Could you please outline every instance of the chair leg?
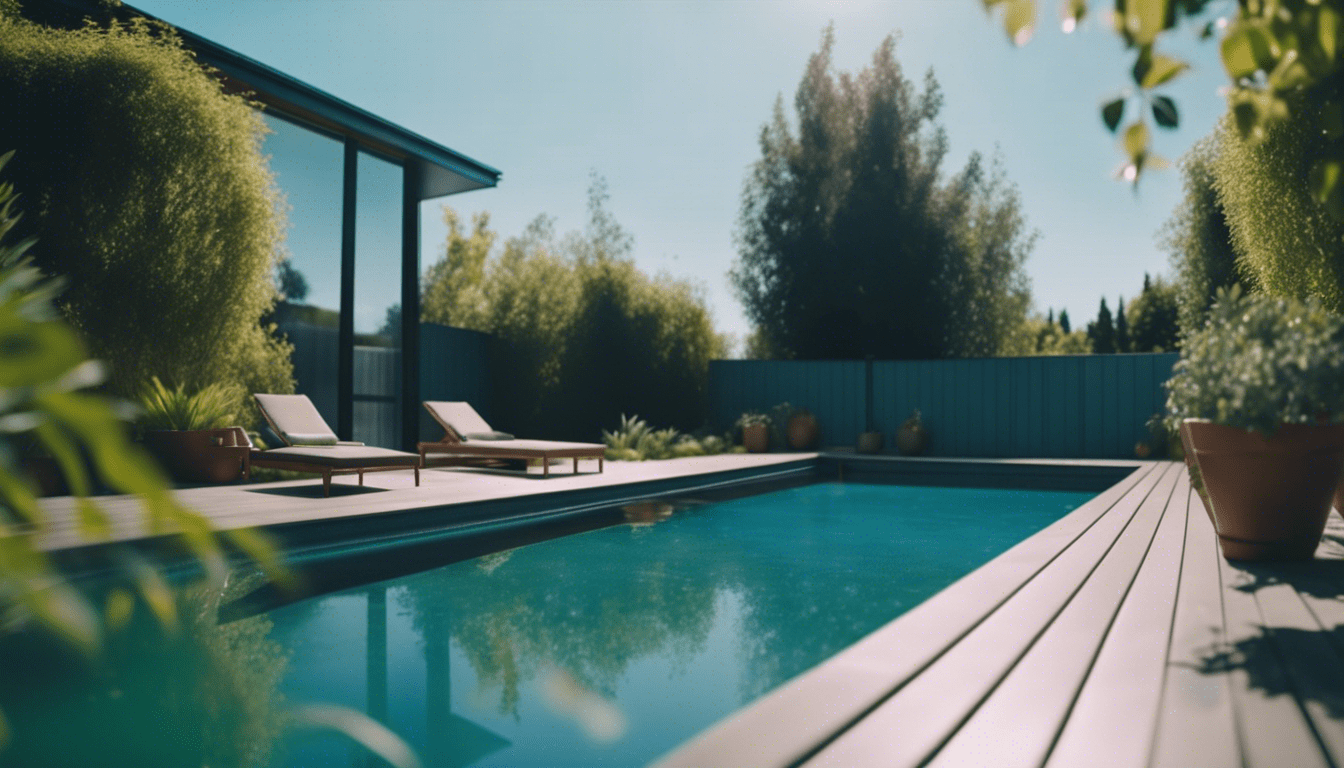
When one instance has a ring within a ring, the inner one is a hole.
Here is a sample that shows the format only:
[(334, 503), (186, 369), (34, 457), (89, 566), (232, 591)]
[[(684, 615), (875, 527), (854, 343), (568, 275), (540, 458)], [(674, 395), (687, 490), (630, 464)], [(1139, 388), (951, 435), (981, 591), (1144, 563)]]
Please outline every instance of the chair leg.
[(603, 467), (604, 457), (599, 456), (601, 457), (598, 457), (599, 465), (599, 473), (603, 473)]
[(415, 480), (415, 486), (419, 488), (420, 482), (420, 468), (418, 465), (414, 468)]
[(358, 482), (359, 486), (364, 486), (364, 473), (362, 470), (358, 472)]
[(331, 472), (328, 470), (323, 473), (323, 477), (324, 497), (330, 498), (331, 482)]
[(573, 473), (578, 475), (578, 464), (579, 460), (578, 457), (573, 457)]
[(549, 457), (542, 457), (543, 467), (543, 477), (549, 477)]

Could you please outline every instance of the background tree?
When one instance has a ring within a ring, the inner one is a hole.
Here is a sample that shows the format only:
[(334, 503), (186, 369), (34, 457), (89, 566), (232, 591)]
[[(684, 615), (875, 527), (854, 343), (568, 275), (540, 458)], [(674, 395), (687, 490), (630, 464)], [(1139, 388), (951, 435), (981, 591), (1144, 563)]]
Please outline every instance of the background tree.
[(1129, 327), (1125, 314), (1125, 308), (1123, 297), (1119, 297), (1115, 319), (1115, 351), (1123, 353), (1132, 351)]
[(1065, 333), (1059, 325), (1036, 315), (1024, 320), (1006, 342), (1001, 351), (1004, 356), (1042, 356), (1080, 354), (1088, 354), (1092, 352), (1092, 342), (1084, 331)]
[(1160, 242), (1167, 251), (1175, 272), (1174, 289), (1177, 295), (1179, 329), (1187, 335), (1201, 326), (1218, 289), (1240, 283), (1249, 291), (1255, 284), (1237, 262), (1231, 234), (1223, 207), (1215, 187), (1214, 164), (1223, 135), (1216, 133), (1197, 142), (1180, 162), (1184, 183), (1184, 197), (1160, 232)]
[(1130, 302), (1128, 315), (1130, 328), (1131, 350), (1135, 352), (1169, 352), (1178, 350), (1180, 331), (1178, 322), (1179, 308), (1179, 296), (1177, 286), (1160, 277), (1151, 280), (1146, 273), (1142, 294)]
[(1116, 352), (1115, 340), (1115, 329), (1111, 313), (1103, 296), (1100, 303), (1097, 319), (1089, 323), (1086, 332), (1092, 343), (1094, 353), (1101, 354), (1107, 354)]
[(305, 277), (292, 263), (288, 258), (278, 264), (276, 276), (277, 287), (282, 300), (298, 303), (302, 303), (306, 298), (309, 291), (309, 286)]
[(905, 78), (895, 58), (895, 38), (887, 37), (858, 76), (832, 72), (833, 27), (823, 33), (821, 49), (811, 57), (795, 97), (796, 135), (780, 99), (760, 138), (762, 155), (745, 180), (737, 238), (740, 258), (729, 275), (760, 338), (757, 346), (783, 358), (855, 358), (871, 354), (887, 358), (924, 358), (993, 353), (1023, 320), (1029, 300), (1022, 265), (1031, 246), (1015, 191), (997, 168), (987, 172), (976, 155), (962, 172), (945, 182), (939, 173), (947, 142), (935, 121), (942, 99), (931, 73), (918, 91)]
[(293, 387), (290, 347), (259, 322), (277, 300), (273, 277), (285, 228), (280, 197), (261, 151), (264, 124), (257, 110), (240, 96), (224, 93), (167, 28), (144, 22), (67, 30), (48, 28), (0, 11), (0, 103), (23, 108), (0, 110), (0, 145), (19, 150), (10, 168), (16, 186), (24, 190), (28, 215), (17, 226), (18, 237), (37, 235), (43, 243), (34, 263), (46, 273), (64, 278), (68, 286), (58, 299), (62, 313), (87, 342), (92, 355), (111, 364), (108, 387), (122, 396), (136, 393), (152, 375), (193, 388), (216, 382), (237, 384), (236, 392), (289, 392)]
[(492, 362), (495, 393), (510, 409), (495, 418), (502, 429), (546, 437), (595, 440), (603, 428), (616, 428), (622, 414), (637, 414), (656, 424), (694, 430), (705, 419), (708, 361), (726, 355), (725, 339), (714, 331), (702, 291), (690, 283), (662, 275), (651, 278), (638, 270), (631, 259), (633, 240), (608, 211), (605, 181), (595, 176), (589, 192), (589, 222), (585, 229), (557, 239), (551, 219), (541, 215), (520, 235), (506, 240), (499, 256), (488, 255), (496, 234), (488, 229), (488, 217), (477, 215), (470, 236), (453, 226), (457, 213), (444, 214), (451, 227), (443, 259), (429, 268), (424, 279), (422, 320), (490, 332), (502, 342)]
[(1062, 309), (1060, 314), (1058, 323), (1061, 330), (1065, 335), (1072, 333), (1071, 323), (1068, 314), (1067, 309)]

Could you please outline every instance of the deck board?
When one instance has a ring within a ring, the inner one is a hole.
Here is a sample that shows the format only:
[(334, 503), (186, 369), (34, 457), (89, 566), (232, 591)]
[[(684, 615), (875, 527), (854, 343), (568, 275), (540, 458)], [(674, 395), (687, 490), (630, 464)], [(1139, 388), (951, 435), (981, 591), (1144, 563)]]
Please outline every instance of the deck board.
[(660, 768), (712, 765), (849, 768), (855, 766), (1155, 766), (1344, 766), (1344, 519), (1333, 512), (1315, 560), (1303, 563), (1251, 565), (1223, 559), (1212, 525), (1181, 464), (1158, 461), (833, 658), (715, 726), (655, 764)]

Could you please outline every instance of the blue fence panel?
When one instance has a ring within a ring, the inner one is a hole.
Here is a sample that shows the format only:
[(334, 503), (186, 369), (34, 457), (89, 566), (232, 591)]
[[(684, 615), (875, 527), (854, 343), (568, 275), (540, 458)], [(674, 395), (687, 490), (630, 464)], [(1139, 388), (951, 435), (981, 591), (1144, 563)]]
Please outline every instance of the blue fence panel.
[[(420, 389), (422, 400), (467, 401), (488, 423), (497, 418), (496, 405), (493, 401), (489, 370), (489, 352), (493, 337), (482, 332), (428, 323), (421, 323)], [(444, 432), (421, 408), (420, 439), (424, 441), (439, 440)]]
[[(1177, 359), (1174, 353), (923, 361), (874, 361), (872, 426), (884, 433), (890, 450), (897, 427), (918, 408), (931, 435), (929, 454), (939, 456), (1099, 458), (1131, 458), (1135, 442), (1145, 438), (1145, 422), (1152, 414), (1164, 411), (1165, 395), (1162, 386)], [(744, 410), (766, 411), (783, 401), (812, 410), (820, 421), (823, 446), (851, 446), (867, 425), (865, 363), (861, 361), (715, 361), (710, 364), (710, 415), (716, 429), (728, 428)]]

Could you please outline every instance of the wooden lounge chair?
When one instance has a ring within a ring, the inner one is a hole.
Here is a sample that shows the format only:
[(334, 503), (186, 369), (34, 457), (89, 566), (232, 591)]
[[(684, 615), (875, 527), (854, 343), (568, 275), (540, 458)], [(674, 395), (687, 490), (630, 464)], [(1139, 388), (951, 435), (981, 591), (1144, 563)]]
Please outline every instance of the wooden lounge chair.
[(420, 456), (405, 452), (366, 446), (362, 442), (339, 441), (306, 395), (254, 394), (255, 399), (264, 418), (286, 446), (265, 450), (252, 449), (244, 463), (244, 476), (249, 479), (251, 466), (267, 467), (322, 475), (324, 496), (329, 498), (332, 475), (359, 474), (359, 485), (364, 485), (364, 473), (405, 469), (414, 469), (416, 487), (420, 484)]
[(468, 461), (515, 459), (539, 459), (542, 463), (544, 477), (549, 477), (549, 462), (551, 458), (573, 458), (573, 472), (578, 474), (578, 459), (583, 458), (597, 458), (600, 474), (603, 470), (605, 447), (600, 444), (516, 439), (511, 435), (494, 431), (467, 402), (425, 401), (424, 406), (445, 431), (444, 437), (438, 442), (420, 442), (418, 448), (422, 465), (428, 467), (433, 460), (435, 466), (459, 466)]

